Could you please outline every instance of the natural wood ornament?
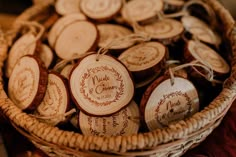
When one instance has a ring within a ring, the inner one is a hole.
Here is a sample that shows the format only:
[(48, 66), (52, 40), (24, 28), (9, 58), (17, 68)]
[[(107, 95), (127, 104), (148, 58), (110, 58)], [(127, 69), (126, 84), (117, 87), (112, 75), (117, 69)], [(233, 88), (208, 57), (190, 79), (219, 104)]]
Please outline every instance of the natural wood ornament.
[(15, 66), (9, 79), (8, 88), (8, 94), (10, 98), (20, 109), (25, 110), (34, 110), (41, 102), (44, 97), (46, 91), (48, 79), (47, 77), (48, 75), (47, 71), (40, 59), (30, 55), (27, 55), (19, 59)]
[(72, 97), (79, 108), (84, 112), (91, 115), (101, 116), (113, 114), (129, 104), (133, 97), (134, 93), (134, 85), (130, 75), (126, 67), (114, 58), (106, 55), (102, 55), (92, 54), (82, 59), (73, 69), (69, 80)]
[(78, 13), (81, 12), (80, 9), (79, 4), (80, 6), (80, 0), (57, 0), (55, 4), (55, 8), (57, 13), (61, 15), (66, 15), (74, 13)]
[(43, 61), (45, 66), (47, 67), (45, 68), (49, 68), (49, 67), (52, 63), (54, 58), (54, 54), (50, 47), (49, 46), (45, 44), (41, 44), (40, 46), (40, 50), (38, 56), (39, 54), (39, 58)]

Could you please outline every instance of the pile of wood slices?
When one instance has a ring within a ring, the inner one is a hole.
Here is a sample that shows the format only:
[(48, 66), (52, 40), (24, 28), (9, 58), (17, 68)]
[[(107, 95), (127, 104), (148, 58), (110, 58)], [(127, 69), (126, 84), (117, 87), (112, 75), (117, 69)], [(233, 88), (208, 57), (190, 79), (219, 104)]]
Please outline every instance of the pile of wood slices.
[(21, 34), (10, 48), (5, 70), (5, 74), (8, 79), (8, 95), (15, 105), (40, 121), (67, 129), (63, 126), (73, 126), (80, 132), (86, 135), (108, 136), (129, 135), (165, 127), (178, 121), (189, 117), (203, 108), (221, 91), (223, 82), (230, 72), (228, 61), (227, 47), (222, 38), (220, 25), (211, 7), (199, 0), (186, 1), (182, 0), (131, 0), (127, 1), (121, 0), (57, 0), (45, 19), (38, 17), (37, 21), (22, 21), (22, 29)]

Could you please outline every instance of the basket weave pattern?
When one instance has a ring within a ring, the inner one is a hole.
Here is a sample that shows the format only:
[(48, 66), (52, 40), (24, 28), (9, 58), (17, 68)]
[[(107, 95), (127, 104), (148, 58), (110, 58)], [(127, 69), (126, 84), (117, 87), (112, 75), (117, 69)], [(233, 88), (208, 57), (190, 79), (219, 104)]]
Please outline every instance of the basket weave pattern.
[[(218, 126), (230, 107), (236, 96), (236, 28), (233, 19), (227, 10), (225, 10), (219, 2), (215, 0), (207, 0), (207, 2), (215, 11), (223, 23), (224, 29), (224, 38), (228, 40), (232, 49), (232, 59), (231, 63), (232, 71), (230, 76), (224, 83), (222, 92), (203, 110), (195, 114), (189, 119), (179, 121), (178, 123), (170, 125), (166, 128), (162, 129), (158, 129), (154, 131), (146, 133), (140, 133), (136, 135), (126, 136), (105, 137), (87, 136), (74, 132), (61, 130), (43, 123), (21, 111), (11, 101), (4, 90), (4, 81), (2, 77), (0, 79), (0, 110), (9, 120), (18, 131), (28, 138), (38, 147), (51, 156), (156, 156), (160, 157), (165, 156), (180, 156), (188, 150), (196, 146), (200, 143)], [(4, 61), (7, 56), (7, 47), (11, 45), (20, 28), (17, 21), (32, 20), (34, 16), (42, 12), (48, 8), (50, 4), (40, 4), (30, 8), (17, 18), (11, 30), (5, 34), (0, 33), (0, 67), (4, 67)], [(2, 75), (3, 71), (1, 69), (0, 74)]]

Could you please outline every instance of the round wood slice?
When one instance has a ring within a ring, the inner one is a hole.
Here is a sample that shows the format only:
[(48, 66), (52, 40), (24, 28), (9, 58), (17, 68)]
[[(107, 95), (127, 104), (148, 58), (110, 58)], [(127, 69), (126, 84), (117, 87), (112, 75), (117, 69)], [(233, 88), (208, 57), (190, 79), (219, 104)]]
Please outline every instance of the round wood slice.
[(167, 53), (168, 55), (166, 47), (162, 44), (158, 42), (146, 42), (134, 46), (123, 52), (118, 58), (121, 62), (125, 64), (128, 69), (128, 70), (132, 72), (134, 76), (135, 82), (143, 81), (146, 79), (144, 78), (149, 78), (155, 75), (160, 73), (165, 64)]
[(34, 110), (41, 102), (45, 94), (47, 86), (48, 78), (47, 79), (48, 74), (46, 69), (40, 59), (30, 55), (26, 55), (19, 59), (15, 66), (9, 79), (8, 88), (8, 93), (9, 97), (13, 102), (16, 105), (21, 109), (24, 110)]
[(122, 6), (122, 0), (81, 0), (80, 7), (83, 13), (89, 17), (89, 18), (100, 21), (105, 21), (109, 20), (114, 16), (119, 13), (120, 10)]
[(189, 32), (198, 39), (206, 43), (207, 43), (218, 46), (221, 42), (221, 40), (220, 36), (211, 29), (210, 26), (201, 20), (193, 16), (183, 16), (181, 19), (182, 22), (186, 30)]
[(79, 113), (79, 125), (81, 130), (84, 135), (103, 136), (115, 136), (128, 135), (137, 134), (140, 124), (140, 120), (139, 109), (137, 105), (133, 100), (127, 107), (116, 113), (112, 115), (105, 117), (96, 117), (87, 115), (82, 112)]
[(39, 57), (44, 63), (44, 64), (46, 67), (47, 68), (50, 66), (53, 61), (54, 57), (54, 53), (53, 52), (49, 46), (45, 44), (41, 44), (39, 55)]
[(73, 23), (72, 23), (65, 28), (64, 29), (61, 33), (56, 42), (55, 49), (56, 53), (60, 58), (69, 60), (84, 54), (89, 51), (95, 49), (97, 45), (98, 36), (98, 32), (96, 27), (93, 23), (86, 21), (77, 21)]
[[(123, 26), (114, 24), (101, 24), (97, 26), (99, 33), (99, 39), (98, 46), (101, 47), (105, 47), (113, 41), (117, 39), (118, 38), (124, 37), (133, 33), (131, 30)], [(135, 43), (131, 42), (123, 42), (119, 43), (115, 43), (115, 45), (108, 48), (113, 49), (124, 49), (129, 47), (133, 45)]]
[(67, 65), (61, 70), (60, 74), (64, 76), (65, 78), (69, 79), (70, 74), (74, 66), (73, 64), (69, 64)]
[(75, 14), (70, 14), (62, 17), (53, 25), (48, 34), (48, 39), (49, 45), (53, 48), (55, 48), (55, 44), (58, 37), (65, 27), (72, 23), (76, 21), (86, 20), (87, 19), (85, 15), (81, 13), (73, 13)]
[(157, 13), (163, 10), (164, 4), (162, 0), (131, 0), (133, 1), (128, 1), (123, 8), (122, 7), (121, 13), (124, 19), (125, 19), (130, 22), (136, 21), (137, 22), (141, 22), (150, 21), (150, 19), (155, 19), (157, 15)]
[(30, 33), (26, 33), (28, 34), (23, 35), (14, 43), (9, 52), (6, 65), (6, 76), (9, 78), (15, 65), (19, 58), (20, 58), (25, 55), (29, 54), (31, 55), (35, 53), (36, 47), (36, 39), (34, 35)]
[(70, 83), (70, 89), (72, 94), (72, 98), (80, 109), (84, 112), (91, 115), (99, 116), (110, 115), (114, 113), (119, 111), (123, 107), (127, 106), (132, 99), (134, 94), (134, 85), (130, 74), (124, 65), (114, 58), (110, 56), (104, 55), (100, 55), (97, 61), (97, 54), (92, 54), (82, 59), (75, 67), (71, 73), (69, 81)]
[(170, 44), (173, 42), (178, 40), (181, 36), (184, 31), (184, 28), (181, 22), (178, 21), (173, 19), (164, 19), (160, 20), (157, 20), (157, 21), (150, 24), (145, 25), (143, 26), (144, 30), (144, 32), (150, 35), (152, 39), (155, 39), (160, 41), (164, 44)]
[(191, 40), (187, 43), (187, 47), (184, 57), (185, 55), (185, 57), (187, 61), (198, 60), (200, 63), (209, 65), (211, 69), (215, 72), (215, 75), (223, 75), (229, 73), (230, 69), (230, 67), (228, 63), (214, 50), (205, 44), (198, 41)]
[(51, 125), (57, 125), (57, 124), (66, 120), (65, 117), (59, 117), (59, 115), (64, 115), (69, 107), (69, 101), (70, 99), (68, 89), (65, 78), (63, 77), (59, 74), (54, 72), (50, 72), (48, 75), (48, 81), (46, 93), (40, 105), (38, 106), (36, 111), (39, 116), (47, 117), (51, 117), (55, 116), (55, 118), (44, 119), (40, 120)]
[(55, 4), (55, 8), (57, 13), (61, 15), (66, 15), (74, 13), (78, 13), (81, 12), (80, 9), (80, 0), (57, 0)]
[(150, 131), (158, 128), (162, 128), (167, 126), (170, 124), (186, 118), (192, 115), (197, 112), (198, 112), (199, 108), (199, 99), (198, 94), (196, 89), (190, 81), (180, 77), (175, 77), (172, 85), (170, 79), (163, 76), (159, 78), (148, 87), (144, 94), (140, 105), (142, 114), (144, 115), (144, 119), (146, 124)]

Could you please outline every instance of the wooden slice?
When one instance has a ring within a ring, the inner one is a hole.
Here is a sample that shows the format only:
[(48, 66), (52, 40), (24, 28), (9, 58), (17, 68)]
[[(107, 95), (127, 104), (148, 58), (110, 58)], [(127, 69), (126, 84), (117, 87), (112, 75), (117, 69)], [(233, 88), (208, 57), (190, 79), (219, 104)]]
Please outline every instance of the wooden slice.
[(84, 135), (103, 136), (115, 136), (128, 135), (137, 134), (140, 124), (140, 119), (139, 110), (137, 105), (133, 100), (127, 107), (116, 113), (110, 116), (106, 117), (99, 117), (89, 116), (85, 114), (82, 112), (79, 113), (79, 125), (81, 130)]
[[(114, 24), (101, 24), (96, 27), (98, 27), (99, 35), (99, 39), (98, 46), (101, 47), (105, 47), (113, 41), (118, 38), (124, 37), (128, 35), (132, 34), (132, 31), (129, 29), (123, 26)], [(116, 45), (110, 47), (110, 49), (124, 49), (129, 47), (133, 45), (135, 43), (131, 42), (124, 42), (120, 43), (115, 43)]]
[(66, 15), (74, 13), (78, 13), (81, 12), (80, 9), (80, 0), (57, 0), (55, 4), (55, 8), (57, 13), (61, 15)]
[(218, 46), (221, 42), (221, 40), (220, 36), (211, 29), (210, 26), (201, 20), (193, 16), (183, 16), (181, 19), (182, 23), (186, 30), (192, 34), (193, 36), (202, 41), (206, 43), (207, 43)]
[(47, 69), (49, 66), (50, 66), (53, 61), (54, 57), (54, 53), (53, 52), (49, 46), (45, 44), (41, 44), (40, 51), (38, 55), (39, 55), (39, 57), (43, 62)]
[(93, 23), (86, 21), (77, 21), (69, 25), (63, 30), (58, 38), (56, 43), (55, 48), (56, 53), (60, 58), (69, 60), (84, 54), (89, 51), (95, 49), (97, 45), (98, 36), (98, 32), (96, 27)]
[(146, 77), (148, 79), (156, 74), (159, 74), (164, 67), (167, 56), (168, 55), (166, 47), (162, 44), (158, 42), (145, 42), (132, 47), (122, 53), (118, 58), (121, 62), (125, 64), (129, 71), (131, 71), (133, 74), (135, 82), (137, 82), (144, 81)]
[(164, 10), (167, 11), (171, 11), (171, 12), (180, 10), (183, 6), (184, 6), (185, 2), (184, 0), (164, 0)]
[(61, 70), (60, 74), (66, 78), (69, 79), (69, 76), (74, 66), (73, 64), (69, 64), (67, 65)]
[(123, 8), (122, 7), (121, 13), (124, 19), (125, 19), (130, 22), (136, 21), (137, 22), (141, 22), (150, 21), (150, 19), (156, 19), (157, 13), (163, 10), (164, 4), (162, 0), (130, 0), (132, 1), (128, 1)]
[(77, 130), (80, 130), (79, 121), (79, 112), (75, 114), (71, 117), (70, 122)]
[(110, 115), (118, 111), (122, 108), (129, 104), (133, 97), (134, 93), (134, 85), (129, 73), (125, 66), (115, 59), (110, 56), (104, 55), (100, 55), (97, 61), (97, 54), (92, 54), (82, 59), (75, 67), (72, 72), (70, 76), (70, 88), (72, 95), (72, 97), (79, 108), (84, 112), (91, 115), (102, 116), (106, 115)]
[(36, 49), (36, 39), (34, 35), (30, 33), (28, 33), (22, 36), (14, 43), (9, 52), (6, 65), (6, 76), (9, 77), (10, 77), (11, 74), (13, 69), (19, 58), (20, 58), (25, 55), (30, 54), (34, 54)]
[(117, 14), (118, 14), (122, 6), (122, 0), (81, 0), (80, 6), (83, 13), (89, 17), (89, 18), (100, 21), (105, 21), (109, 20)]
[(34, 110), (41, 102), (45, 94), (48, 80), (47, 75), (48, 77), (47, 71), (40, 59), (30, 55), (26, 55), (19, 59), (15, 66), (9, 79), (8, 88), (8, 93), (9, 97), (13, 102), (16, 105), (21, 109), (24, 110)]
[(157, 20), (157, 21), (150, 24), (145, 25), (143, 26), (144, 30), (144, 32), (150, 35), (152, 39), (155, 39), (160, 41), (164, 44), (170, 44), (179, 39), (184, 31), (184, 28), (181, 22), (178, 21), (173, 19), (164, 19), (160, 20)]
[(195, 113), (199, 111), (199, 101), (198, 94), (196, 89), (191, 82), (183, 78), (179, 77), (174, 77), (174, 84), (171, 84), (170, 78), (163, 77), (159, 78), (148, 87), (143, 96), (141, 102), (141, 111), (144, 117), (145, 122), (150, 131), (158, 128), (162, 128), (167, 126), (170, 124), (189, 117)]
[(55, 44), (58, 37), (65, 27), (72, 23), (76, 21), (86, 20), (86, 16), (84, 14), (80, 13), (73, 13), (75, 14), (70, 14), (60, 18), (52, 27), (49, 32), (48, 37), (48, 41), (50, 46), (53, 48), (55, 47)]
[(46, 93), (43, 99), (43, 100), (37, 108), (37, 114), (39, 114), (39, 116), (46, 117), (50, 117), (47, 119), (39, 119), (42, 121), (51, 125), (57, 125), (57, 124), (66, 120), (67, 119), (61, 115), (64, 115), (65, 114), (69, 107), (69, 101), (70, 99), (68, 89), (65, 78), (63, 77), (59, 74), (54, 72), (50, 72), (48, 75), (48, 81)]
[(209, 65), (212, 70), (214, 71), (216, 76), (219, 75), (223, 75), (229, 73), (230, 69), (230, 67), (228, 63), (214, 50), (205, 44), (198, 41), (190, 40), (187, 44), (187, 46), (185, 54), (186, 61), (198, 60), (201, 63), (205, 65)]

